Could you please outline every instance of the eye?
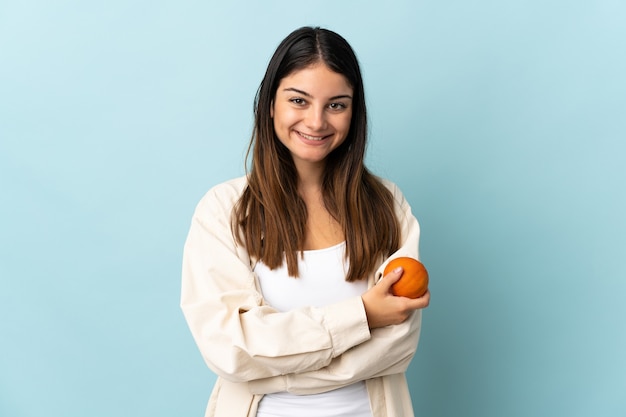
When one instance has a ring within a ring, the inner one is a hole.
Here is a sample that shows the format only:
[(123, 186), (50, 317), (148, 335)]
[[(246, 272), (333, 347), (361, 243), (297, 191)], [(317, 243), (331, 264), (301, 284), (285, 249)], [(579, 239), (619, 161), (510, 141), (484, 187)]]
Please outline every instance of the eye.
[(303, 99), (298, 97), (294, 98), (291, 98), (289, 101), (296, 105), (301, 106), (305, 104), (307, 102)]
[(328, 106), (331, 110), (338, 111), (346, 109), (347, 107), (344, 103), (338, 102), (333, 102), (335, 103), (330, 103)]

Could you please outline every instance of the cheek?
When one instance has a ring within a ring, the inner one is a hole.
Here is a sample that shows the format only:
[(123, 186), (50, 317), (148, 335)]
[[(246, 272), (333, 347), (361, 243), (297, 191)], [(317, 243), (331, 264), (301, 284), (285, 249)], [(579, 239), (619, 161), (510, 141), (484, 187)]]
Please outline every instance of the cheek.
[(295, 123), (299, 120), (298, 112), (286, 106), (276, 105), (273, 112), (273, 118), (275, 125), (280, 126), (287, 127)]
[(345, 131), (347, 135), (348, 130), (349, 131), (351, 124), (351, 118), (352, 120), (351, 114), (348, 114), (341, 122), (341, 130)]

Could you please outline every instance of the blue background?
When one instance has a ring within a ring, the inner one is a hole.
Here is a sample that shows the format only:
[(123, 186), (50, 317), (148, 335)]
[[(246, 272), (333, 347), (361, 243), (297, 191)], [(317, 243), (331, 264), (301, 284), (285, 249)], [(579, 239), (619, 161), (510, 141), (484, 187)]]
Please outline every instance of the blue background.
[(626, 4), (620, 0), (335, 2), (147, 1), (8, 0), (0, 4), (0, 415), (10, 417), (201, 416), (214, 380), (195, 347), (178, 306), (181, 251), (195, 204), (210, 186), (243, 173), (243, 159), (251, 130), (253, 97), (275, 46), (292, 30), (303, 25), (321, 25), (337, 31), (349, 39), (362, 64), (371, 119), (370, 169), (400, 184), (422, 225), (421, 255), (431, 272), (432, 305), (426, 310), (421, 343), (408, 375), (418, 417), (626, 416), (626, 219), (626, 53)]

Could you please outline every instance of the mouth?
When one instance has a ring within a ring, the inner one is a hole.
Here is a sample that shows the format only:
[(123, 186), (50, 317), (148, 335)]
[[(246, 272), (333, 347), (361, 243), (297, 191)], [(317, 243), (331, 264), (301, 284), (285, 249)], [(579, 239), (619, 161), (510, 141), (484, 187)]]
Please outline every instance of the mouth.
[(318, 136), (308, 135), (303, 133), (299, 131), (296, 131), (297, 134), (303, 138), (307, 140), (314, 141), (321, 141), (331, 136), (332, 135)]

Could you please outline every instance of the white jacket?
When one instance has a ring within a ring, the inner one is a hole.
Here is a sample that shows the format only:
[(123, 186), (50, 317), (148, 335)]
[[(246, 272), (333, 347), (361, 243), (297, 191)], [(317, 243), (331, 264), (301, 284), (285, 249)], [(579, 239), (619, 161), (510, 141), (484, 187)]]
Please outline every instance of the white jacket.
[[(206, 412), (206, 417), (255, 417), (258, 403), (265, 393), (287, 391), (296, 394), (312, 394), (334, 389), (365, 379), (374, 417), (413, 417), (410, 397), (404, 374), (417, 348), (421, 323), (421, 310), (417, 310), (402, 324), (369, 330), (362, 298), (357, 296), (325, 307), (308, 307), (280, 313), (264, 302), (253, 268), (255, 264), (245, 249), (236, 242), (231, 231), (231, 213), (246, 185), (246, 177), (241, 177), (214, 187), (202, 198), (196, 209), (185, 245), (183, 259), (181, 306), (193, 336), (209, 368), (218, 375)], [(406, 200), (394, 184), (384, 181), (396, 199), (396, 212), (401, 228), (401, 248), (391, 257), (406, 256), (418, 258), (419, 226)], [(385, 264), (381, 258), (379, 269), (368, 277), (368, 285), (372, 286), (382, 275)]]

